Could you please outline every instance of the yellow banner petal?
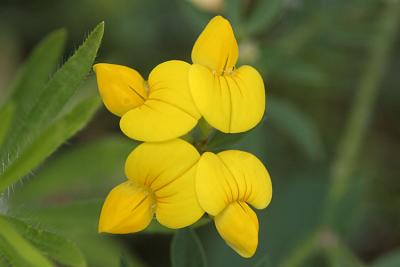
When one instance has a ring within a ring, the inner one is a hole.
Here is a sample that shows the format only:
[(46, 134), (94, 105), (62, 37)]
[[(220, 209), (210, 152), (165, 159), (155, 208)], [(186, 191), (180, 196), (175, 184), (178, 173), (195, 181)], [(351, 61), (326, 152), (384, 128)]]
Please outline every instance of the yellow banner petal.
[(234, 202), (225, 208), (223, 212), (222, 212), (214, 218), (215, 224), (218, 231), (221, 236), (231, 248), (235, 250), (240, 256), (248, 258), (253, 256), (258, 246), (258, 236), (259, 226), (257, 217), (253, 210), (244, 202)]
[(176, 229), (188, 226), (194, 223), (201, 218), (204, 213), (203, 209), (200, 206), (196, 197), (194, 180), (196, 171), (196, 166), (193, 166), (191, 169), (165, 186), (154, 192), (157, 200), (156, 215), (157, 220), (162, 224), (170, 228)]
[(236, 201), (243, 201), (248, 203), (257, 208), (265, 208), (270, 202), (272, 195), (272, 186), (269, 174), (261, 161), (251, 154), (246, 152), (235, 150), (230, 150), (215, 154), (208, 152), (204, 153), (199, 161), (196, 176), (196, 191), (200, 205), (206, 212), (214, 216), (218, 214), (230, 203)]
[(136, 185), (133, 181), (127, 181), (115, 187), (108, 195), (102, 208), (99, 223), (99, 232), (104, 232), (118, 234), (134, 233), (143, 230), (150, 224), (154, 213), (154, 208), (155, 202), (154, 198), (144, 187)]
[(237, 150), (229, 150), (218, 153), (218, 156), (223, 163), (229, 170), (229, 172), (232, 176), (238, 188), (238, 199), (246, 202), (258, 209), (262, 209), (268, 206), (272, 198), (272, 185), (269, 173), (261, 161), (257, 157), (250, 153)]
[(249, 66), (243, 66), (233, 72), (229, 75), (227, 74), (222, 76), (214, 74), (208, 69), (202, 65), (194, 64), (190, 67), (189, 76), (189, 83), (193, 99), (200, 113), (210, 125), (219, 130), (226, 133), (237, 133), (247, 131), (256, 126), (261, 120), (265, 111), (265, 93), (264, 84), (261, 75), (253, 68)]
[(197, 197), (201, 207), (208, 213), (214, 216), (218, 214), (230, 203), (237, 200), (238, 192), (235, 181), (227, 168), (223, 164), (220, 159), (216, 154), (209, 152), (205, 152), (201, 157), (198, 163), (195, 181)]
[(121, 118), (120, 125), (122, 131), (131, 138), (142, 141), (155, 142), (170, 140), (181, 136), (187, 133), (196, 125), (200, 115), (195, 106), (191, 97), (187, 80), (189, 64), (182, 61), (175, 61), (163, 62), (155, 68), (151, 73), (149, 77), (149, 96), (143, 105), (129, 111)]
[(156, 201), (156, 216), (159, 222), (164, 225), (171, 228), (179, 228), (187, 226), (198, 220), (204, 212), (201, 208), (196, 198), (195, 187), (194, 182), (195, 168), (200, 156), (196, 149), (190, 144), (180, 139), (176, 139), (171, 141), (159, 143), (144, 143), (138, 146), (128, 157), (125, 167), (125, 171), (128, 178), (138, 184), (140, 184), (147, 188), (154, 194)]
[(119, 65), (100, 63), (102, 64), (97, 64), (93, 67), (96, 73), (98, 86), (101, 97), (107, 109), (114, 114), (118, 116), (121, 116), (130, 110), (142, 104), (148, 96), (144, 86), (144, 80), (138, 72), (130, 68)]
[(210, 20), (210, 21), (204, 29), (196, 41), (192, 50), (192, 59), (193, 63), (205, 66), (211, 70), (213, 70), (220, 74), (224, 71), (232, 71), (237, 61), (239, 49), (231, 25), (227, 20), (220, 16), (217, 16)]

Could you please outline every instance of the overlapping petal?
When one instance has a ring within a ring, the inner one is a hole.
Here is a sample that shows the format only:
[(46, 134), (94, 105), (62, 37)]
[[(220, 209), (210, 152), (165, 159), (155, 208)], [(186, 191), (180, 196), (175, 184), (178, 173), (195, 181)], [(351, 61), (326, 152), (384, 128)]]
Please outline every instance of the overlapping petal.
[(150, 223), (153, 217), (154, 211), (152, 207), (156, 204), (154, 198), (147, 189), (131, 181), (127, 181), (115, 187), (108, 195), (103, 205), (99, 222), (99, 232), (105, 232), (117, 234), (134, 233), (145, 229)]
[(228, 150), (216, 154), (209, 152), (203, 154), (198, 164), (196, 176), (196, 191), (201, 207), (208, 213), (215, 216), (219, 213), (230, 203), (237, 201), (242, 201), (250, 204), (259, 209), (264, 208), (269, 204), (272, 196), (272, 186), (269, 174), (263, 164), (253, 155), (246, 152), (235, 150)]
[(159, 222), (164, 225), (171, 228), (179, 228), (187, 226), (198, 220), (204, 213), (199, 204), (196, 197), (194, 182), (195, 176), (195, 167), (200, 157), (196, 149), (190, 144), (180, 139), (176, 139), (171, 141), (160, 143), (144, 143), (138, 146), (128, 157), (125, 167), (125, 171), (128, 179), (147, 188), (154, 194), (156, 203), (155, 208), (156, 217)]
[(170, 140), (181, 136), (187, 133), (194, 127), (201, 116), (200, 115), (194, 103), (189, 89), (188, 78), (189, 64), (185, 62), (176, 60), (172, 60), (160, 64), (153, 69), (149, 76), (148, 83), (134, 70), (127, 67), (110, 64), (96, 64), (94, 68), (96, 72), (99, 90), (105, 106), (113, 113), (121, 117), (120, 124), (121, 130), (129, 137), (140, 141), (157, 142)]
[(240, 256), (248, 258), (254, 255), (258, 244), (258, 234), (259, 226), (257, 217), (253, 210), (244, 202), (235, 202), (230, 204), (219, 214), (214, 219), (216, 227), (219, 233), (229, 246), (233, 248)]
[(100, 63), (102, 64), (97, 64), (93, 67), (96, 73), (98, 86), (101, 97), (107, 109), (111, 112), (118, 116), (121, 116), (130, 110), (144, 103), (144, 102), (147, 97), (147, 93), (144, 84), (144, 80), (138, 72), (130, 68), (120, 65)]
[(196, 175), (196, 192), (201, 207), (208, 213), (214, 217), (215, 224), (218, 231), (227, 244), (243, 257), (250, 257), (255, 253), (258, 243), (258, 220), (256, 215), (252, 209), (247, 205), (250, 204), (256, 208), (264, 208), (270, 203), (272, 195), (272, 187), (270, 177), (264, 165), (253, 155), (246, 152), (235, 150), (228, 150), (216, 154), (209, 152), (204, 153), (198, 163)]
[(243, 66), (229, 74), (223, 75), (217, 75), (204, 66), (196, 64), (191, 66), (189, 73), (189, 79), (190, 89), (195, 103), (199, 111), (208, 123), (215, 128), (226, 133), (237, 133), (246, 131), (256, 126), (262, 118), (265, 110), (265, 93), (264, 84), (261, 75), (253, 68), (249, 66)]
[(183, 135), (189, 132), (197, 123), (200, 116), (193, 102), (190, 94), (187, 76), (188, 76), (189, 64), (182, 61), (175, 60), (162, 63), (155, 68), (151, 73), (149, 77), (149, 98), (140, 106), (127, 112), (121, 119), (120, 124), (121, 130), (128, 136), (134, 139), (142, 141), (156, 142), (169, 140)]
[(226, 70), (232, 70), (237, 62), (239, 49), (231, 25), (227, 20), (220, 16), (216, 16), (209, 22), (194, 44), (192, 52), (192, 59), (193, 63), (203, 65), (210, 69), (220, 73)]

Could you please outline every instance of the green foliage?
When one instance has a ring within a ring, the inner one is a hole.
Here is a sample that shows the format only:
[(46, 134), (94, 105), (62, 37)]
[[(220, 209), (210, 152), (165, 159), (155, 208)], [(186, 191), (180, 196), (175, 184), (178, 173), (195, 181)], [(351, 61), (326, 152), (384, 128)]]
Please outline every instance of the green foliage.
[(397, 249), (397, 250), (392, 251), (383, 256), (382, 256), (375, 261), (371, 264), (371, 267), (396, 267), (400, 266), (400, 250)]
[(10, 263), (14, 266), (41, 267), (50, 267), (54, 265), (39, 252), (40, 251), (25, 239), (22, 236), (8, 220), (1, 216), (0, 219), (0, 250), (7, 260)]
[[(214, 151), (235, 148), (245, 149), (255, 154), (267, 165), (272, 177), (274, 196), (268, 209), (257, 212), (260, 223), (260, 245), (253, 259), (242, 259), (231, 250), (218, 235), (213, 224), (207, 224), (197, 229), (207, 255), (208, 264), (213, 267), (274, 266), (349, 266), (349, 262), (360, 264), (351, 250), (355, 248), (361, 257), (372, 259), (371, 267), (398, 267), (398, 249), (375, 260), (369, 257), (385, 252), (399, 241), (399, 235), (395, 228), (400, 222), (384, 214), (371, 214), (371, 209), (383, 210), (390, 209), (393, 214), (398, 214), (397, 189), (399, 172), (396, 168), (399, 146), (398, 139), (399, 85), (398, 43), (392, 54), (387, 51), (388, 38), (384, 36), (395, 27), (399, 1), (361, 0), (326, 1), (322, 0), (255, 0), (251, 1), (225, 0), (222, 14), (231, 20), (238, 38), (254, 44), (254, 61), (241, 58), (244, 63), (251, 63), (262, 73), (268, 94), (266, 121), (248, 134), (226, 135), (216, 131), (206, 145)], [(172, 231), (154, 221), (143, 234), (121, 237), (97, 234), (97, 222), (102, 202), (112, 187), (124, 180), (123, 163), (135, 144), (127, 139), (108, 134), (110, 130), (116, 131), (116, 120), (102, 114), (102, 118), (69, 146), (64, 147), (39, 167), (29, 157), (35, 173), (0, 199), (8, 213), (18, 215), (31, 225), (62, 234), (75, 242), (83, 253), (89, 266), (103, 267), (142, 266), (134, 254), (139, 253), (144, 260), (156, 258), (154, 266), (167, 265), (164, 261)], [(0, 29), (0, 51), (4, 52), (0, 61), (0, 84), (10, 50), (4, 50), (4, 38), (22, 57), (41, 34), (63, 24), (68, 25), (73, 41), (98, 20), (105, 19), (110, 22), (102, 60), (131, 66), (145, 72), (149, 71), (162, 59), (180, 58), (190, 62), (190, 50), (197, 35), (214, 14), (196, 8), (191, 1), (82, 1), (78, 3), (62, 0), (56, 4), (46, 0), (39, 10), (33, 1), (22, 4), (17, 1), (1, 4)], [(27, 150), (35, 155), (29, 147), (45, 132), (69, 111), (64, 107), (71, 104), (72, 98), (56, 112), (50, 121), (44, 118), (40, 130), (32, 120), (28, 122), (35, 132), (20, 129), (43, 94), (64, 46), (65, 33), (61, 30), (52, 34), (38, 47), (20, 72), (18, 82), (13, 82), (11, 100), (19, 99), (13, 114), (10, 101), (0, 108), (0, 144), (3, 134), (5, 143), (0, 152), (0, 174)], [(361, 109), (350, 124), (360, 125), (369, 142), (350, 141), (336, 150), (336, 144), (352, 108), (354, 91), (378, 102), (379, 108), (373, 118), (371, 104), (367, 110)], [(330, 174), (327, 169), (342, 169), (346, 170), (335, 175), (349, 179), (340, 190), (341, 195), (336, 212), (324, 207)], [(321, 244), (319, 225), (324, 213), (332, 215), (329, 228), (343, 244), (336, 246)], [(386, 198), (384, 203), (366, 199), (372, 196), (358, 194), (364, 184), (350, 182), (358, 179), (367, 183), (370, 176), (375, 176), (380, 189), (370, 188), (380, 198)], [(340, 168), (331, 166), (333, 150), (340, 154), (352, 147), (351, 157), (344, 157)], [(7, 256), (10, 251), (20, 257), (13, 247), (0, 248), (0, 266), (10, 266)], [(40, 254), (46, 255), (33, 241), (25, 239)], [(13, 140), (8, 135), (14, 128), (21, 138)], [(358, 219), (361, 204), (370, 212)], [(355, 218), (362, 222), (349, 232), (349, 226)], [(379, 47), (370, 63), (370, 47)], [(374, 127), (366, 128), (366, 122), (372, 117)], [(383, 90), (378, 96), (374, 92), (378, 88)], [(367, 95), (360, 87), (369, 88)], [(315, 256), (323, 258), (315, 264)], [(364, 85), (358, 87), (361, 76)], [(379, 26), (380, 18), (387, 21)], [(17, 226), (10, 224), (18, 234)], [(392, 33), (389, 39), (399, 36)]]
[(9, 129), (11, 125), (12, 121), (15, 111), (15, 105), (14, 103), (10, 101), (5, 105), (1, 107), (0, 108), (0, 120), (2, 123), (0, 129), (0, 150), (6, 136), (10, 129)]
[(230, 147), (241, 140), (247, 133), (228, 134), (215, 130), (211, 135), (207, 144), (206, 143), (207, 148), (213, 151), (221, 151), (225, 149)]
[[(28, 173), (68, 138), (72, 136), (76, 131), (83, 127), (90, 118), (98, 105), (98, 101), (93, 99), (84, 101), (68, 114), (56, 121), (57, 115), (61, 112), (63, 107), (72, 96), (89, 71), (93, 62), (100, 44), (104, 29), (104, 25), (100, 23), (89, 36), (85, 42), (44, 87), (41, 94), (37, 99), (32, 106), (28, 100), (26, 109), (30, 111), (25, 118), (16, 121), (15, 128), (12, 129), (12, 134), (9, 134), (1, 154), (1, 158), (5, 167), (0, 175), (0, 190), (1, 192), (17, 180)], [(25, 89), (21, 86), (32, 79), (29, 70), (35, 68), (32, 64), (42, 62), (38, 59), (47, 60), (47, 54), (42, 51), (50, 45), (58, 44), (63, 42), (63, 37), (58, 32), (55, 36), (51, 35), (44, 43), (40, 45), (31, 58), (26, 71), (20, 72), (25, 76), (20, 76), (19, 86), (16, 86), (17, 91), (15, 99), (18, 101), (19, 91), (24, 92)], [(39, 76), (39, 80), (44, 78)]]
[(255, 267), (270, 267), (272, 266), (269, 257), (265, 256), (265, 257), (258, 261), (254, 266)]
[(269, 28), (276, 17), (282, 9), (284, 2), (283, 0), (258, 0), (256, 7), (254, 7), (253, 11), (245, 24), (245, 28), (246, 34), (254, 34), (260, 31), (264, 31)]
[(38, 249), (45, 255), (51, 258), (62, 265), (74, 267), (79, 267), (86, 266), (85, 260), (81, 252), (75, 244), (61, 236), (44, 230), (35, 228), (25, 223), (14, 218), (2, 216), (2, 219), (7, 221), (14, 226), (16, 231), (24, 238)]
[(10, 185), (28, 173), (44, 160), (62, 144), (66, 140), (72, 136), (85, 125), (99, 106), (99, 101), (97, 97), (91, 97), (78, 105), (70, 112), (62, 117), (53, 124), (49, 126), (47, 130), (41, 133), (31, 145), (27, 147), (19, 157), (9, 165), (5, 172), (0, 175), (0, 191), (4, 190)]
[(20, 69), (15, 81), (11, 88), (11, 99), (19, 109), (14, 120), (14, 129), (18, 128), (20, 124), (27, 120), (34, 106), (46, 89), (45, 85), (49, 80), (57, 64), (60, 60), (64, 47), (67, 33), (63, 28), (47, 35), (34, 49), (24, 64)]
[[(39, 170), (31, 180), (26, 182), (23, 188), (16, 188), (14, 194), (10, 200), (10, 204), (15, 207), (28, 203), (35, 205), (39, 205), (56, 196), (61, 195), (70, 198), (74, 198), (80, 195), (89, 198), (105, 196), (111, 188), (125, 179), (123, 171), (124, 163), (127, 156), (137, 144), (121, 136), (111, 135), (104, 138), (99, 138), (79, 146), (73, 146), (52, 158)], [(81, 168), (84, 164), (85, 168)]]
[[(0, 173), (0, 193), (6, 189), (19, 179), (33, 170), (61, 145), (68, 139), (85, 126), (99, 106), (99, 100), (97, 96), (91, 96), (78, 102), (69, 111), (64, 108), (89, 72), (94, 60), (102, 38), (104, 27), (102, 23), (97, 26), (84, 43), (68, 61), (56, 72), (52, 78), (48, 81), (64, 47), (66, 32), (62, 30), (52, 33), (37, 46), (19, 72), (16, 80), (13, 84), (10, 100), (0, 110), (0, 118), (2, 123), (0, 127), (0, 145), (3, 144), (0, 151), (0, 158), (2, 165)], [(75, 244), (61, 236), (36, 228), (17, 219), (0, 215), (0, 253), (2, 261), (13, 266), (53, 266), (52, 262), (45, 257), (48, 257), (64, 266), (81, 267), (87, 264), (81, 251)]]
[(317, 128), (311, 119), (303, 112), (284, 100), (277, 98), (273, 98), (269, 100), (270, 109), (267, 114), (267, 120), (282, 132), (288, 136), (310, 159), (315, 160), (320, 159), (324, 155), (324, 151), (321, 137)]
[(177, 231), (173, 239), (171, 246), (171, 259), (173, 267), (203, 267), (207, 266), (207, 263), (204, 252), (201, 242), (197, 236), (196, 232), (190, 229), (182, 229)]

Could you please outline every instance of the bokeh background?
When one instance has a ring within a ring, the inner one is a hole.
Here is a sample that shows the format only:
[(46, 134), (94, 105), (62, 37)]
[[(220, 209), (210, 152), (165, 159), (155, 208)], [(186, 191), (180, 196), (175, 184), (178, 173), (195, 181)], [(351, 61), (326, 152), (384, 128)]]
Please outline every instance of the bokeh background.
[[(400, 171), (399, 167), (400, 133), (399, 115), (400, 111), (400, 37), (397, 30), (388, 34), (386, 27), (391, 27), (390, 9), (400, 17), (399, 5), (393, 0), (175, 0), (167, 1), (89, 0), (71, 1), (30, 0), (0, 0), (0, 99), (5, 99), (8, 87), (18, 68), (35, 45), (48, 33), (63, 27), (68, 31), (67, 48), (60, 65), (70, 56), (91, 29), (101, 21), (105, 21), (105, 35), (96, 61), (126, 65), (139, 70), (145, 78), (153, 67), (166, 60), (179, 59), (190, 62), (190, 53), (195, 40), (209, 19), (216, 14), (222, 14), (232, 22), (240, 47), (240, 64), (253, 64), (262, 74), (266, 84), (268, 106), (265, 121), (234, 145), (257, 155), (266, 165), (272, 177), (274, 193), (271, 205), (265, 210), (258, 212), (260, 223), (260, 241), (257, 253), (251, 260), (242, 259), (226, 246), (217, 233), (213, 224), (202, 225), (196, 231), (201, 239), (210, 267), (279, 266), (376, 266), (381, 257), (400, 248)], [(2, 198), (7, 212), (48, 230), (67, 236), (83, 250), (89, 266), (170, 266), (170, 248), (171, 234), (158, 231), (121, 236), (97, 235), (97, 220), (102, 201), (113, 186), (124, 180), (123, 169), (124, 159), (136, 144), (122, 135), (118, 128), (118, 118), (113, 116), (102, 107), (87, 127), (65, 144), (35, 171), (20, 181)], [(353, 109), (355, 97), (366, 88), (365, 83), (377, 88), (367, 112), (368, 124), (356, 138), (362, 141), (350, 163), (352, 171), (332, 230), (325, 231), (310, 249), (307, 240), (313, 236), (327, 210), (326, 201), (338, 157), (344, 148), (340, 143), (348, 128), (348, 120)], [(92, 73), (83, 86), (87, 90), (97, 91)], [(379, 41), (390, 43), (390, 48), (378, 54)], [(296, 258), (305, 258), (297, 265)], [(394, 266), (400, 267), (400, 259)]]

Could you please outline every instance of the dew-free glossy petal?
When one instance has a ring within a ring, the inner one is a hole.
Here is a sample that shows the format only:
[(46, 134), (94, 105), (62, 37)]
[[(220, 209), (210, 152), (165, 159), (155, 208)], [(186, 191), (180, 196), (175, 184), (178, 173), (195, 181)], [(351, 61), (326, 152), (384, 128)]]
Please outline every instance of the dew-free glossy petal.
[(187, 76), (188, 74), (189, 64), (182, 61), (168, 61), (157, 66), (151, 73), (149, 77), (149, 89), (150, 91), (148, 99), (140, 106), (127, 112), (121, 119), (120, 124), (121, 130), (129, 137), (140, 141), (157, 142), (169, 140), (179, 137), (189, 132), (197, 123), (200, 116), (193, 102), (190, 94)]
[(204, 213), (203, 209), (200, 206), (196, 197), (194, 180), (196, 171), (195, 165), (191, 169), (170, 183), (156, 191), (155, 194), (157, 200), (156, 215), (157, 220), (162, 224), (170, 228), (176, 229), (188, 226), (196, 222)]
[(220, 16), (217, 16), (210, 20), (210, 21), (204, 29), (196, 41), (192, 50), (192, 59), (193, 63), (203, 65), (207, 67), (211, 70), (215, 70), (221, 72), (223, 69), (232, 70), (238, 58), (238, 47), (231, 25), (227, 20)]
[(223, 164), (220, 159), (216, 154), (209, 152), (205, 152), (201, 157), (198, 163), (195, 181), (197, 197), (201, 207), (208, 213), (215, 216), (219, 213), (231, 202), (236, 200), (238, 195), (238, 190), (235, 181), (227, 168)]
[(150, 91), (149, 99), (158, 100), (167, 103), (180, 109), (198, 120), (201, 117), (196, 107), (193, 102), (188, 83), (188, 73), (190, 66), (187, 62), (176, 60), (172, 60), (160, 64), (153, 69), (150, 74), (148, 80)]
[(149, 187), (153, 190), (157, 190), (165, 186), (192, 168), (198, 161), (200, 157), (199, 153), (192, 145), (185, 141), (180, 139), (175, 139), (170, 141), (159, 143), (142, 143), (133, 150), (128, 157), (125, 164), (125, 173), (128, 179), (133, 181), (136, 183)]
[(238, 188), (239, 199), (248, 203), (258, 209), (262, 209), (268, 206), (272, 197), (272, 185), (269, 173), (261, 161), (257, 157), (250, 153), (237, 150), (229, 150), (218, 153), (218, 157), (229, 170), (229, 173), (233, 176), (236, 183), (235, 184)]
[(256, 126), (262, 118), (265, 111), (265, 92), (263, 80), (259, 73), (253, 68), (249, 66), (243, 66), (228, 75), (217, 75), (202, 65), (194, 64), (190, 67), (189, 76), (189, 83), (193, 99), (199, 111), (208, 123), (215, 128), (226, 133), (237, 133), (247, 131)]
[(258, 242), (258, 234), (259, 226), (257, 217), (253, 210), (244, 202), (234, 202), (228, 206), (219, 214), (214, 218), (215, 224), (218, 231), (221, 236), (231, 248), (243, 257), (249, 258), (249, 257), (253, 256), (257, 248)]
[(228, 150), (216, 154), (209, 152), (204, 153), (201, 157), (197, 166), (196, 181), (196, 191), (200, 205), (206, 212), (214, 216), (221, 212), (229, 203), (236, 201), (243, 201), (248, 203), (259, 209), (264, 208), (269, 204), (272, 196), (272, 187), (270, 177), (266, 169), (260, 160), (250, 153), (236, 150)]
[(154, 194), (156, 202), (156, 218), (162, 224), (170, 228), (179, 228), (187, 226), (198, 220), (204, 212), (197, 201), (194, 182), (196, 166), (200, 156), (196, 149), (190, 144), (180, 139), (176, 139), (171, 141), (159, 143), (144, 143), (138, 146), (128, 157), (125, 167), (125, 171), (127, 176), (130, 180), (147, 188)]
[(151, 222), (153, 215), (153, 209), (152, 207), (155, 203), (153, 198), (149, 192), (142, 187), (135, 184), (131, 181), (127, 181), (117, 186), (109, 193), (103, 205), (99, 222), (99, 232), (104, 232), (118, 234), (134, 233), (145, 229)]
[(130, 68), (120, 65), (100, 63), (93, 66), (96, 73), (97, 81), (100, 95), (107, 109), (114, 114), (118, 116), (121, 116), (130, 110), (142, 104), (147, 97), (147, 94), (144, 85), (144, 80), (138, 72)]

